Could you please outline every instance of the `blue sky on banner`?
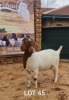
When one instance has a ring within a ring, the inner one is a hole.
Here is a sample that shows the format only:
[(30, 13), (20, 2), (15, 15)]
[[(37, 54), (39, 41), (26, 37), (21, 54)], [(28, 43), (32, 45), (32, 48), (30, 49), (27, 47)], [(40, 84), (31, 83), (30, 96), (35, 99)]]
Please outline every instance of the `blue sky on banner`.
[(56, 8), (61, 7), (67, 5), (69, 5), (69, 0), (41, 0), (42, 8)]

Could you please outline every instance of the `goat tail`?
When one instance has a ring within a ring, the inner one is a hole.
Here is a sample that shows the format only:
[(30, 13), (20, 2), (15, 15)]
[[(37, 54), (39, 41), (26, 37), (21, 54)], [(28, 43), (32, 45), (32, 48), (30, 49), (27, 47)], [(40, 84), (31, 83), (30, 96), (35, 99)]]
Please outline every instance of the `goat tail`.
[(61, 45), (58, 50), (57, 50), (60, 55), (61, 49), (62, 51), (63, 46)]

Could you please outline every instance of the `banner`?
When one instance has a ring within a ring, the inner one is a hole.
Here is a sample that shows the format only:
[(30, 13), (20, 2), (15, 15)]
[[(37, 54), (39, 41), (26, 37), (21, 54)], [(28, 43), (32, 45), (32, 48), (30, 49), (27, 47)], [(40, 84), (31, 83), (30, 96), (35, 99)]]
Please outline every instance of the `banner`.
[(20, 46), (24, 37), (28, 36), (32, 36), (30, 37), (34, 38), (34, 1), (32, 0), (0, 0), (0, 55), (16, 54), (21, 53)]

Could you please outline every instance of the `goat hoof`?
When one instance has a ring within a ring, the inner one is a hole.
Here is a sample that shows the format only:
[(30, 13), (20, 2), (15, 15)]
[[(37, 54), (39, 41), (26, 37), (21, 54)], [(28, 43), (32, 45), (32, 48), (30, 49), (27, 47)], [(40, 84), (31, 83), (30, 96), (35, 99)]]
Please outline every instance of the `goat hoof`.
[(58, 82), (56, 81), (58, 80), (54, 80), (54, 83)]
[(28, 84), (27, 86), (28, 90), (30, 87)]
[(30, 87), (31, 86), (27, 86), (28, 90)]

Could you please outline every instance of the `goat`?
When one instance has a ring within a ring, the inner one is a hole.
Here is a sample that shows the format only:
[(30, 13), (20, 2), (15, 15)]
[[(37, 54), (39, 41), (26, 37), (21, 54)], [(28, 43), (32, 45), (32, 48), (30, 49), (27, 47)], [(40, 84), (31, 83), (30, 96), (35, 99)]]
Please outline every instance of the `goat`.
[[(8, 38), (5, 34), (2, 39), (3, 43), (3, 46), (9, 46), (10, 43)], [(5, 45), (5, 43), (6, 43), (6, 44)]]
[(22, 41), (21, 48), (20, 46), (21, 51), (24, 51), (23, 58), (23, 65), (25, 70), (26, 66), (26, 62), (28, 58), (28, 56), (29, 58), (34, 50), (36, 51), (40, 50), (38, 48), (38, 46), (35, 41), (31, 38), (29, 37), (25, 37)]
[(6, 41), (2, 41), (2, 45), (5, 46), (6, 46)]
[(31, 84), (30, 79), (30, 75), (33, 70), (34, 74), (34, 79), (36, 86), (37, 89), (37, 82), (38, 74), (39, 70), (43, 70), (47, 69), (52, 68), (54, 72), (54, 82), (57, 82), (58, 76), (58, 70), (59, 60), (60, 56), (59, 56), (62, 49), (62, 44), (59, 49), (57, 51), (50, 49), (44, 50), (37, 52), (32, 53), (30, 57), (28, 59), (26, 65), (26, 69), (28, 81), (28, 87), (30, 87), (30, 82)]
[(15, 42), (14, 38), (10, 39), (9, 38), (10, 44), (13, 48), (15, 44)]

